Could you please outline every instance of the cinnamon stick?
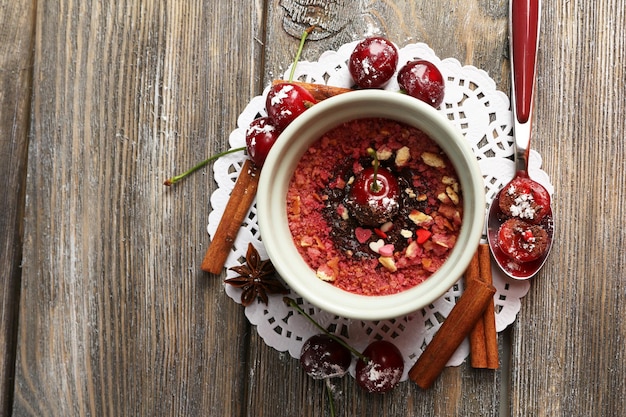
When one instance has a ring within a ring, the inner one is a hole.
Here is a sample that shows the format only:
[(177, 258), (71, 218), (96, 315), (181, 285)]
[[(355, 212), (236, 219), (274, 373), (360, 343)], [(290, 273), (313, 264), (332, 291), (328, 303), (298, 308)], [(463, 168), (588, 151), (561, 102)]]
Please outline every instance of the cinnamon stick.
[[(291, 83), (301, 86), (307, 90), (316, 100), (321, 101), (336, 95), (348, 92), (355, 91), (348, 88), (336, 87), (323, 84), (301, 82), (295, 81), (291, 81)], [(285, 80), (274, 80), (272, 85), (288, 82)]]
[(468, 335), (476, 323), (481, 317), (488, 304), (492, 303), (495, 287), (477, 280), (474, 285), (468, 286), (421, 356), (409, 371), (409, 377), (423, 389), (429, 388), (440, 374), (448, 361), (461, 343)]
[[(499, 365), (499, 360), (497, 336), (495, 317), (495, 307), (493, 302), (488, 304), (483, 316), (482, 322), (484, 334), (486, 355), (487, 359), (485, 369), (498, 369)], [(491, 254), (487, 244), (481, 244), (478, 249), (478, 256), (480, 267), (480, 279), (487, 284), (492, 285)]]
[(201, 265), (201, 270), (215, 274), (221, 273), (223, 267), (245, 217), (246, 216), (255, 197), (259, 179), (259, 171), (250, 160), (246, 160), (241, 170), (230, 196), (222, 217)]
[[(493, 302), (486, 307), (481, 319), (477, 321), (475, 326), (470, 333), (469, 339), (470, 345), (470, 360), (472, 367), (484, 369), (497, 369), (499, 365), (497, 335), (495, 324), (495, 314)], [(490, 250), (487, 244), (480, 244), (466, 271), (465, 276), (466, 285), (469, 286), (478, 281), (491, 285), (492, 283)]]

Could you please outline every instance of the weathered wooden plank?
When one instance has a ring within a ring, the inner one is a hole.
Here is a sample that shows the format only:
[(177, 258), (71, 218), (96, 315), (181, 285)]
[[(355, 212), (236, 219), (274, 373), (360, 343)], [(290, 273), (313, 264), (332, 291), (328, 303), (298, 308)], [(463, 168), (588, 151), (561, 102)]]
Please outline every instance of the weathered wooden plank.
[(562, 1), (544, 3), (539, 60), (539, 75), (534, 146), (543, 154), (545, 167), (557, 188), (554, 201), (557, 221), (556, 244), (544, 271), (536, 278), (523, 306), (514, 334), (512, 415), (587, 415), (610, 416), (624, 415), (623, 399), (626, 394), (626, 360), (623, 347), (626, 336), (626, 312), (624, 279), (626, 272), (624, 260), (626, 210), (624, 204), (626, 153), (625, 147), (626, 79), (626, 2), (611, 0), (581, 3)]
[(28, 174), (23, 274), (13, 415), (240, 415), (244, 405), (240, 400), (245, 390), (242, 356), (246, 349), (247, 324), (240, 308), (223, 294), (222, 279), (200, 272), (200, 264), (209, 240), (206, 231), (209, 195), (214, 188), (209, 169), (169, 190), (162, 185), (166, 178), (227, 147), (227, 136), (248, 99), (258, 88), (258, 38), (263, 15), (261, 7), (239, 7), (228, 2), (88, 1), (40, 1), (37, 6), (31, 133)]
[(0, 187), (2, 194), (0, 201), (0, 262), (0, 334), (0, 379), (0, 415), (9, 415), (13, 396), (14, 368), (18, 310), (19, 305), (23, 222), (27, 160), (31, 81), (32, 71), (32, 51), (35, 1), (18, 2), (14, 4), (3, 1), (0, 5)]

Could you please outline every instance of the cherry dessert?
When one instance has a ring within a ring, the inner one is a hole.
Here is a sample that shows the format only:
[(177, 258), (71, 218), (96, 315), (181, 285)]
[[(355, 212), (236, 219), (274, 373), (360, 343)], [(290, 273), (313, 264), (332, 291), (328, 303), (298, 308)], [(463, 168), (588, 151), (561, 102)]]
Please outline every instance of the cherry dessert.
[(518, 177), (513, 180), (505, 187), (500, 195), (499, 207), (504, 214), (510, 217), (514, 217), (536, 224), (540, 222), (548, 210), (550, 203), (550, 196), (546, 189), (538, 183), (525, 177)]
[(502, 224), (498, 232), (498, 244), (502, 251), (508, 256), (522, 263), (529, 262), (539, 259), (546, 251), (549, 243), (549, 238), (545, 229), (540, 225), (528, 223), (516, 218), (511, 218)]
[(363, 40), (357, 44), (350, 57), (349, 62), (349, 70), (356, 84), (361, 88), (380, 88), (387, 84), (395, 73), (398, 61), (398, 51), (394, 44), (382, 37), (371, 37)]
[(355, 179), (351, 187), (347, 201), (348, 207), (352, 215), (363, 225), (374, 226), (378, 226), (392, 219), (398, 213), (399, 207), (399, 197), (400, 193), (397, 179), (392, 172), (383, 167), (376, 168), (370, 167), (363, 170)]
[(420, 59), (409, 62), (400, 69), (397, 78), (400, 88), (409, 95), (427, 103), (436, 108), (440, 106), (444, 98), (445, 86), (443, 76), (437, 67), (430, 61)]

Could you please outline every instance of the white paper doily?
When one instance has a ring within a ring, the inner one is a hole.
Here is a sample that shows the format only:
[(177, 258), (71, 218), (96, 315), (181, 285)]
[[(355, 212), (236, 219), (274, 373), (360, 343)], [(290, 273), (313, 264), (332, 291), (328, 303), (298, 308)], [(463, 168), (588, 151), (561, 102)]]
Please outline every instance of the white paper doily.
[[(491, 202), (497, 191), (513, 177), (512, 118), (507, 95), (496, 89), (495, 83), (486, 72), (471, 66), (461, 66), (458, 60), (450, 58), (441, 61), (426, 44), (418, 43), (399, 48), (400, 64), (416, 58), (425, 58), (438, 66), (446, 81), (445, 99), (439, 110), (463, 133), (474, 151), (485, 180), (487, 201)], [(430, 341), (462, 293), (464, 284), (462, 278), (443, 296), (428, 307), (404, 317), (374, 322), (345, 319), (320, 310), (294, 294), (289, 295), (321, 324), (347, 339), (356, 349), (363, 350), (371, 341), (381, 338), (390, 340), (404, 353), (405, 369), (402, 380), (407, 379), (408, 371)], [(281, 295), (270, 295), (268, 306), (258, 301), (245, 308), (246, 315), (266, 344), (280, 351), (288, 351), (295, 358), (299, 358), (303, 341), (320, 332), (303, 317), (284, 304)], [(356, 42), (342, 45), (337, 51), (328, 51), (322, 54), (317, 62), (299, 62), (296, 69), (295, 79), (350, 88), (353, 83), (346, 64)], [(218, 185), (210, 200), (212, 210), (209, 216), (208, 233), (213, 237), (246, 156), (243, 152), (225, 156), (214, 163), (214, 178)], [(514, 321), (520, 308), (520, 300), (528, 291), (531, 282), (511, 280), (494, 266), (493, 277), (497, 292), (494, 297), (497, 332), (501, 331)], [(262, 259), (268, 257), (261, 241), (256, 219), (256, 207), (254, 203), (226, 261), (226, 269), (244, 262), (249, 241), (257, 248)], [(245, 132), (251, 121), (260, 116), (265, 116), (265, 99), (269, 86), (261, 96), (253, 97), (239, 117), (236, 129), (229, 135), (230, 148), (245, 146)], [(552, 195), (553, 187), (547, 174), (540, 169), (542, 161), (538, 153), (531, 150), (529, 171), (532, 177), (543, 185)], [(466, 339), (448, 362), (448, 366), (459, 366), (469, 354), (469, 344)], [(225, 293), (239, 304), (241, 290), (225, 284)], [(400, 90), (394, 76), (386, 89), (393, 91)], [(233, 271), (227, 270), (228, 278), (236, 276)], [(354, 375), (354, 361), (350, 373)], [(288, 78), (289, 68), (283, 77)]]

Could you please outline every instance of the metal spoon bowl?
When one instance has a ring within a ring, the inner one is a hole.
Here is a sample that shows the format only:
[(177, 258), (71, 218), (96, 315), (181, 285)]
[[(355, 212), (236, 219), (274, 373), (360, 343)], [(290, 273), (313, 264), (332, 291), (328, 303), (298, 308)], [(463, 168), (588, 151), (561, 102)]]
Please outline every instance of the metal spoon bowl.
[[(540, 0), (510, 0), (509, 16), (511, 63), (512, 105), (514, 120), (515, 175), (513, 179), (523, 177), (537, 185), (543, 188), (540, 184), (530, 179), (528, 175), (528, 162), (531, 134), (531, 123), (540, 19)], [(528, 279), (534, 276), (544, 264), (549, 254), (552, 244), (554, 231), (554, 219), (551, 206), (543, 208), (547, 211), (539, 224), (548, 234), (548, 246), (546, 250), (538, 259), (528, 262), (521, 262), (507, 254), (502, 250), (498, 241), (498, 230), (507, 217), (500, 209), (501, 190), (495, 197), (490, 207), (487, 223), (487, 238), (493, 255), (500, 268), (509, 276), (516, 279)]]

